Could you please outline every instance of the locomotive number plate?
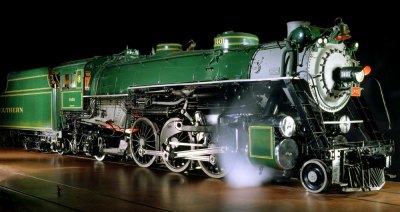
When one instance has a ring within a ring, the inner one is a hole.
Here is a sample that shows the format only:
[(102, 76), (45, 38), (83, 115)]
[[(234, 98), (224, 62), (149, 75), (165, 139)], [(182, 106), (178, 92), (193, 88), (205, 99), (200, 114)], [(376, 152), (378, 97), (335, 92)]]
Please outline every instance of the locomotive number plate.
[(352, 87), (351, 90), (351, 96), (358, 97), (362, 96), (361, 95), (361, 88), (359, 87)]

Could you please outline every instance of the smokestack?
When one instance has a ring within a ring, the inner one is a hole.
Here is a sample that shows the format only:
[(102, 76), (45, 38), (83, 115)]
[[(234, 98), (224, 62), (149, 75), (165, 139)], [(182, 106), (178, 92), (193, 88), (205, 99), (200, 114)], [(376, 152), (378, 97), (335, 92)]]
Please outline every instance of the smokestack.
[(297, 28), (301, 26), (309, 26), (310, 24), (310, 22), (306, 21), (290, 21), (292, 22), (287, 22), (287, 37), (289, 37), (290, 33)]

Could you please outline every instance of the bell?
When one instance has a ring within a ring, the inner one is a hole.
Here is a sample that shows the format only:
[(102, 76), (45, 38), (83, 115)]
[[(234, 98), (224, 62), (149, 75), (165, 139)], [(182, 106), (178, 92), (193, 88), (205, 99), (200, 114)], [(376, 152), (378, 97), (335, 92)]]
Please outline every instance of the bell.
[(341, 41), (351, 38), (350, 31), (348, 25), (342, 22), (338, 24), (339, 31), (337, 36), (335, 38), (337, 41)]

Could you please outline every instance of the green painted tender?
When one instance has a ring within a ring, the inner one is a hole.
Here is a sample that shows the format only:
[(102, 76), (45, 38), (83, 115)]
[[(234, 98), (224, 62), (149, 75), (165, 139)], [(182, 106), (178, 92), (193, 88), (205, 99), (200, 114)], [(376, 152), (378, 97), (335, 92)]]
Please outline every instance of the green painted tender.
[(0, 95), (0, 127), (27, 130), (51, 130), (57, 128), (56, 90), (52, 88), (49, 78), (49, 68), (39, 68), (20, 72), (13, 72), (8, 75), (6, 89), (4, 93)]

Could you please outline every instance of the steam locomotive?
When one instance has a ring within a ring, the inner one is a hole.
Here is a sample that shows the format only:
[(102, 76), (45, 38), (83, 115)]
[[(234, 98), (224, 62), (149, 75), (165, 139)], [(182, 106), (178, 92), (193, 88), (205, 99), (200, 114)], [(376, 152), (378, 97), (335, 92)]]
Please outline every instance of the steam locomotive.
[[(288, 22), (288, 37), (283, 41), (260, 44), (257, 36), (249, 33), (227, 31), (215, 37), (213, 50), (194, 50), (195, 42), (190, 43), (185, 50), (178, 43), (160, 43), (152, 55), (140, 55), (137, 50), (127, 49), (119, 54), (69, 62), (53, 68), (41, 68), (8, 74), (6, 91), (0, 96), (0, 126), (8, 136), (22, 141), (24, 147), (57, 152), (61, 154), (82, 152), (101, 161), (108, 155), (132, 158), (140, 167), (148, 167), (154, 164), (164, 165), (173, 172), (182, 172), (198, 166), (209, 176), (215, 178), (224, 177), (234, 165), (234, 161), (244, 155), (251, 164), (281, 170), (282, 174), (298, 177), (306, 190), (315, 193), (323, 192), (333, 186), (345, 191), (379, 190), (385, 184), (385, 168), (390, 166), (393, 141), (385, 139), (378, 129), (361, 95), (361, 84), (370, 71), (368, 66), (363, 67), (354, 57), (359, 44), (351, 40), (349, 26), (339, 19), (332, 28), (311, 27), (308, 22)], [(229, 156), (231, 163), (221, 163), (225, 156)]]

